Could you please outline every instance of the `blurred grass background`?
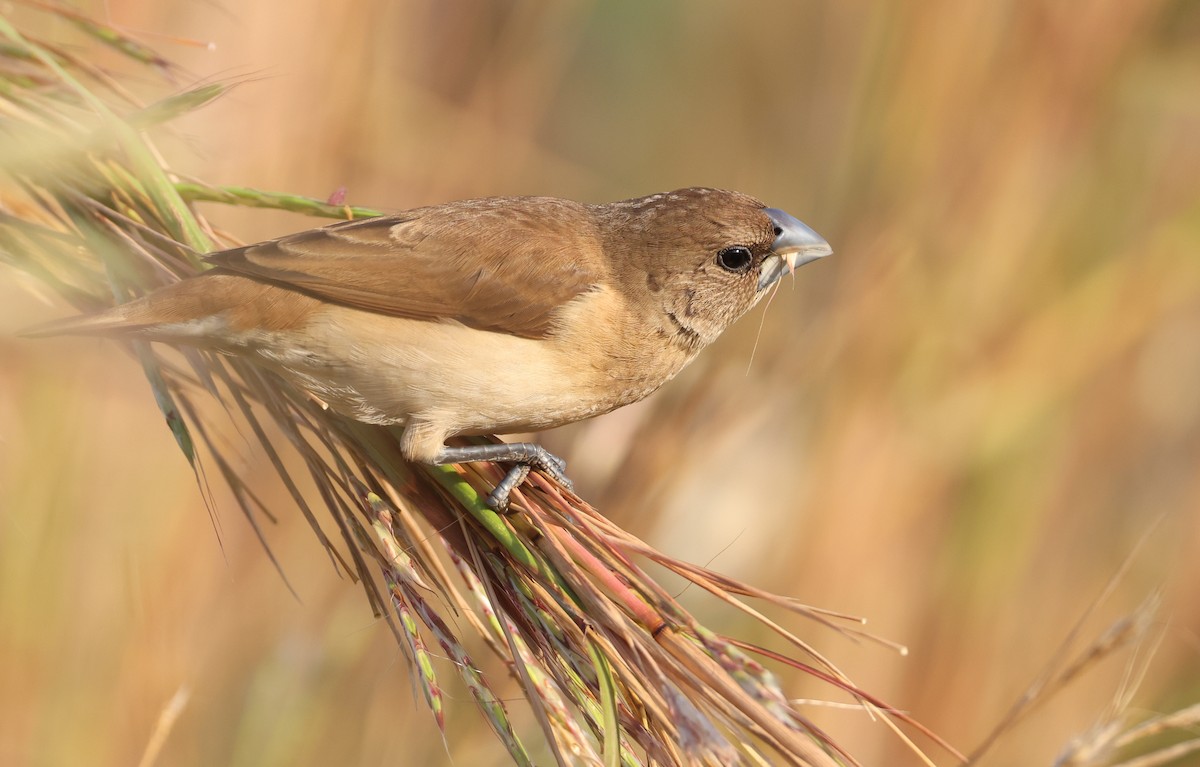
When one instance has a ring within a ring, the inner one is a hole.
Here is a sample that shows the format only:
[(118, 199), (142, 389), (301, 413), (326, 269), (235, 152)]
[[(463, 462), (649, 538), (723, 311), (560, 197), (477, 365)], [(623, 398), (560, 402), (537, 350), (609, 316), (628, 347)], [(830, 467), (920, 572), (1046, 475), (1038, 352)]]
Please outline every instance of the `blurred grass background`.
[[(1200, 42), (1200, 6), (1193, 2), (697, 2), (366, 2), (347, 13), (310, 0), (223, 5), (166, 0), (110, 0), (81, 7), (148, 41), (185, 67), (178, 79), (245, 79), (231, 95), (185, 119), (165, 148), (174, 166), (212, 181), (326, 196), (344, 184), (350, 203), (397, 209), (479, 194), (550, 194), (597, 202), (696, 184), (742, 189), (799, 216), (833, 243), (837, 256), (812, 266), (650, 401), (544, 437), (596, 507), (664, 550), (820, 606), (867, 615), (874, 630), (911, 648), (908, 658), (799, 626), (862, 687), (908, 711), (965, 751), (979, 743), (1055, 655), (1066, 636), (1147, 532), (1124, 578), (1083, 629), (1092, 638), (1161, 589), (1163, 603), (1142, 653), (1155, 652), (1129, 712), (1138, 717), (1200, 700)], [(0, 278), (0, 763), (17, 765), (136, 764), (167, 702), (182, 688), (190, 695), (163, 747), (161, 765), (500, 764), (501, 752), (461, 689), (449, 706), (449, 756), (411, 688), (392, 636), (373, 619), (358, 587), (337, 575), (264, 461), (229, 423), (229, 447), (250, 475), (259, 472), (281, 520), (267, 535), (301, 598), (294, 599), (219, 486), (214, 525), (133, 360), (102, 340), (14, 340), (11, 331), (66, 312), (30, 297), (14, 274)], [(1003, 738), (984, 764), (1048, 764), (1071, 739), (1111, 716), (1135, 652), (1107, 656)], [(811, 714), (866, 765), (912, 763), (896, 738), (855, 710), (817, 709)], [(209, 217), (247, 242), (313, 224), (281, 213), (208, 207)], [(694, 595), (698, 617), (721, 627), (736, 617)], [(45, 23), (44, 39), (80, 40), (62, 21)], [(797, 677), (790, 686), (799, 698), (826, 691)]]

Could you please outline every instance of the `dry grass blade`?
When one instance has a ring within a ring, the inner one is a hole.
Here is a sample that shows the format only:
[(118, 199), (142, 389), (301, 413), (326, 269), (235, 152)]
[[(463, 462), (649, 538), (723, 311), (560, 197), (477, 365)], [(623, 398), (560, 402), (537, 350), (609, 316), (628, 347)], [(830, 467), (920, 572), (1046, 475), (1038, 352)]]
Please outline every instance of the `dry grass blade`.
[[(784, 763), (817, 767), (857, 762), (804, 717), (770, 671), (740, 648), (747, 645), (709, 631), (634, 562), (642, 557), (665, 566), (781, 636), (820, 666), (834, 691), (855, 689), (829, 660), (744, 600), (751, 597), (834, 626), (840, 619), (671, 558), (636, 540), (538, 475), (515, 496), (521, 514), (500, 517), (480, 500), (501, 476), (496, 466), (432, 467), (406, 465), (401, 456), (398, 431), (343, 419), (269, 374), (236, 360), (184, 350), (184, 367), (169, 349), (133, 347), (176, 439), (199, 475), (213, 461), (262, 540), (263, 503), (226, 461), (213, 429), (198, 417), (197, 399), (216, 395), (252, 433), (337, 567), (361, 581), (373, 608), (391, 627), (438, 727), (444, 728), (443, 696), (431, 643), (448, 656), (500, 741), (517, 764), (533, 763), (502, 698), (467, 650), (481, 641), (507, 664), (523, 690), (551, 752), (558, 763)], [(85, 65), (40, 46), (0, 19), (0, 31), (11, 43), (4, 53), (34, 75), (6, 79), (0, 103), (10, 131), (51, 162), (26, 163), (6, 152), (0, 218), (0, 256), (84, 312), (140, 294), (201, 268), (196, 255), (222, 240), (191, 206), (197, 200), (302, 211), (313, 215), (354, 216), (372, 213), (292, 196), (178, 180), (139, 131), (202, 104), (222, 92), (213, 85), (144, 108)], [(167, 66), (156, 54), (74, 13), (52, 9), (136, 61), (158, 69)], [(328, 537), (284, 453), (298, 455), (337, 533)], [(462, 624), (476, 637), (455, 633)]]
[[(996, 726), (971, 754), (968, 763), (975, 764), (1004, 737), (1008, 735), (1038, 707), (1046, 702), (1096, 664), (1125, 647), (1140, 645), (1146, 637), (1160, 602), (1160, 595), (1153, 593), (1132, 613), (1119, 619), (1072, 657), (1071, 653), (1088, 619), (1111, 594), (1136, 559), (1137, 552), (1150, 538), (1156, 525), (1151, 525), (1100, 593), (1089, 605), (1062, 643), (1042, 674), (1025, 691)], [(1110, 730), (1106, 724), (1090, 737), (1082, 740), (1067, 750), (1091, 750), (1091, 745), (1107, 741), (1109, 737), (1100, 734)], [(1114, 707), (1114, 719), (1128, 704), (1128, 698), (1138, 686), (1129, 683)]]
[(160, 713), (154, 730), (146, 746), (138, 763), (138, 767), (151, 767), (155, 764), (168, 735), (182, 713), (187, 704), (191, 692), (186, 688), (180, 688), (163, 707)]
[[(1125, 675), (1105, 714), (1098, 723), (1070, 741), (1054, 761), (1055, 767), (1157, 767), (1170, 764), (1200, 750), (1200, 739), (1192, 738), (1163, 745), (1176, 730), (1193, 736), (1200, 722), (1200, 703), (1131, 724), (1130, 707), (1162, 639), (1162, 634), (1151, 631), (1151, 620), (1161, 601), (1160, 594), (1152, 594), (1133, 615), (1120, 620), (1089, 646), (1049, 685), (1040, 692), (1043, 697), (1068, 683), (1093, 664), (1127, 645), (1133, 645), (1134, 650), (1125, 667)], [(1125, 759), (1120, 755), (1132, 751), (1140, 752), (1139, 756)]]

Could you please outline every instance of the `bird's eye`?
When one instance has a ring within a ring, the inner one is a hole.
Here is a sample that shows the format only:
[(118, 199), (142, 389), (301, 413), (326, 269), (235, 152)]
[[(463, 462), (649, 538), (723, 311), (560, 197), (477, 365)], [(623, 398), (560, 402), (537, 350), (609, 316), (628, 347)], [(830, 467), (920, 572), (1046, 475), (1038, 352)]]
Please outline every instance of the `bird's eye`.
[(729, 272), (742, 273), (748, 270), (753, 261), (753, 255), (747, 247), (741, 246), (730, 246), (718, 252), (716, 260), (718, 265)]

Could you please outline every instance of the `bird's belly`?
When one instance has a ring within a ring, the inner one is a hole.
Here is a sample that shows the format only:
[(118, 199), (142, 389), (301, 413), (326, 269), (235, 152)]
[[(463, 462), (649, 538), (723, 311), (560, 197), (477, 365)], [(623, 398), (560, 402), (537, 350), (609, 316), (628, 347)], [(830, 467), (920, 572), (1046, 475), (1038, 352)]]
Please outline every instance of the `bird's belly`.
[(482, 331), (455, 324), (380, 317), (340, 308), (306, 327), (298, 337), (275, 337), (250, 344), (259, 359), (339, 413), (372, 424), (403, 424), (414, 418), (433, 423), (444, 434), (501, 434), (543, 430), (592, 417), (645, 397), (671, 376), (650, 375), (634, 380), (609, 381), (592, 361), (564, 353), (551, 342)]

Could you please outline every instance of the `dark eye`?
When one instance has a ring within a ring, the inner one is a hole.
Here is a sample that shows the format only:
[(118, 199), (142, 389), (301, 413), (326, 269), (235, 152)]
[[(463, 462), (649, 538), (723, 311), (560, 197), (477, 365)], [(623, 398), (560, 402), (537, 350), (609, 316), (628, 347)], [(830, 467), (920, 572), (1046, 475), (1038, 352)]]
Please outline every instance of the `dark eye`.
[(741, 246), (730, 246), (718, 252), (716, 260), (719, 266), (728, 271), (738, 273), (745, 272), (751, 265), (753, 261), (753, 255), (747, 247)]

